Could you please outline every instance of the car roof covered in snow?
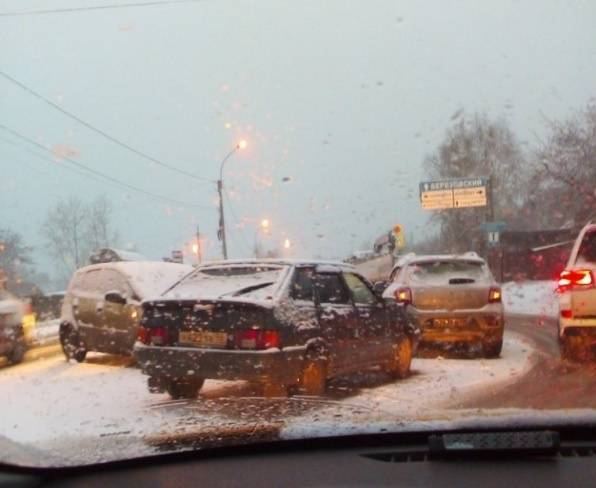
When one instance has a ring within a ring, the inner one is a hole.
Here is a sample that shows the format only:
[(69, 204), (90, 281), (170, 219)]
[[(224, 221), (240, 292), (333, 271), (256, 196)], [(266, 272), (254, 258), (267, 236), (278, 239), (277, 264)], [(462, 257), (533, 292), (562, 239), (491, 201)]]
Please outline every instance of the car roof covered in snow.
[(162, 293), (174, 283), (193, 271), (192, 266), (182, 264), (158, 261), (123, 261), (94, 264), (77, 270), (77, 274), (95, 270), (110, 269), (116, 270), (125, 276), (135, 292), (142, 298), (158, 295)]

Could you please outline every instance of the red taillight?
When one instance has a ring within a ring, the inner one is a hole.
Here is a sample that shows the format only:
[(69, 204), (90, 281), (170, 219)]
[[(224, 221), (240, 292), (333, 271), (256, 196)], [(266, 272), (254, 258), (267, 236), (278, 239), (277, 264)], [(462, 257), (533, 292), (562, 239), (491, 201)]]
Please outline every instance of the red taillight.
[(149, 329), (148, 329), (144, 327), (139, 327), (137, 333), (137, 340), (144, 344), (149, 344), (150, 340)]
[(275, 330), (251, 329), (246, 329), (244, 330), (237, 330), (235, 333), (235, 342), (236, 348), (243, 349), (259, 349), (280, 348), (280, 341), (279, 332)]
[(502, 293), (500, 288), (494, 287), (489, 290), (488, 302), (491, 303), (500, 303), (502, 300)]
[(144, 344), (148, 345), (163, 346), (167, 344), (169, 336), (167, 328), (163, 327), (153, 327), (149, 328), (143, 327), (139, 327), (137, 334), (137, 339)]
[(573, 314), (572, 310), (568, 309), (562, 309), (560, 312), (561, 317), (564, 318), (573, 318)]
[(412, 302), (412, 294), (410, 288), (400, 288), (395, 291), (394, 296), (397, 302), (405, 305), (413, 303)]
[(563, 292), (576, 286), (583, 287), (589, 287), (594, 285), (594, 280), (590, 270), (582, 269), (578, 270), (566, 270), (562, 271), (559, 277), (557, 291)]

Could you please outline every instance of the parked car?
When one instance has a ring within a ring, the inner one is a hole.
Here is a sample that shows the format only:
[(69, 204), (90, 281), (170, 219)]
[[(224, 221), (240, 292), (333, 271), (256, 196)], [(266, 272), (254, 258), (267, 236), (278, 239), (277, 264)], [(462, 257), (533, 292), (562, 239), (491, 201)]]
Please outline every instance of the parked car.
[(592, 223), (585, 226), (578, 235), (571, 252), (565, 270), (561, 272), (558, 283), (559, 309), (559, 321), (558, 332), (561, 354), (564, 359), (579, 359), (586, 358), (596, 349), (596, 224)]
[(145, 297), (158, 295), (191, 271), (192, 267), (179, 264), (146, 261), (144, 262), (114, 262), (87, 266), (76, 271), (70, 283), (62, 305), (59, 335), (62, 348), (67, 360), (74, 359), (80, 363), (85, 359), (87, 351), (95, 351), (115, 354), (130, 355), (136, 338), (141, 312), (141, 302)]
[(460, 255), (436, 255), (418, 256), (410, 254), (398, 260), (391, 273), (389, 282), (383, 293), (383, 297), (388, 300), (394, 300), (405, 310), (406, 319), (422, 329), (421, 344), (430, 344), (450, 347), (460, 344), (481, 346), (484, 357), (495, 358), (500, 355), (502, 348), (504, 325), (504, 314), (501, 298), (501, 290), (491, 273), (485, 261), (473, 252)]
[(168, 392), (173, 398), (196, 397), (205, 379), (246, 380), (261, 383), (265, 395), (284, 395), (299, 392), (309, 395), (323, 395), (327, 379), (343, 374), (351, 373), (379, 365), (397, 379), (407, 376), (417, 336), (409, 331), (392, 306), (374, 293), (370, 284), (348, 264), (313, 261), (267, 260), (229, 261), (201, 266), (161, 297), (144, 302), (139, 340), (134, 346), (134, 354), (144, 373), (149, 376), (148, 383), (150, 392)]
[(17, 363), (21, 362), (26, 351), (26, 344), (23, 326), (23, 320), (26, 315), (26, 308), (24, 303), (6, 290), (0, 289), (0, 354), (6, 357), (10, 363)]

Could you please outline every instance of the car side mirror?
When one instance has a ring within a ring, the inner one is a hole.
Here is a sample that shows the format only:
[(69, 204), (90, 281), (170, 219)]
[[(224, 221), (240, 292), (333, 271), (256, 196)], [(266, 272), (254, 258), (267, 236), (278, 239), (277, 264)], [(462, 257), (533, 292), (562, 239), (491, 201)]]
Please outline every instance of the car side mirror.
[(380, 297), (382, 297), (383, 292), (384, 292), (388, 285), (388, 281), (378, 281), (373, 284), (373, 290), (376, 295)]
[(110, 291), (105, 294), (105, 301), (112, 303), (119, 304), (123, 305), (127, 303), (127, 300), (120, 292), (116, 291)]

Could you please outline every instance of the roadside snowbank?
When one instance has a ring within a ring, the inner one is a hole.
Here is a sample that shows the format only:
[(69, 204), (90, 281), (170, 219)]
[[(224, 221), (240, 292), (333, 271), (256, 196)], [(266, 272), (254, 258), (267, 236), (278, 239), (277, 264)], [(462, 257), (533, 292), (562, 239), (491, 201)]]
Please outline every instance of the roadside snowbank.
[(397, 427), (421, 421), (449, 419), (457, 415), (453, 412), (446, 417), (446, 412), (455, 405), (464, 403), (468, 395), (503, 387), (507, 384), (515, 381), (528, 372), (534, 363), (532, 357), (533, 346), (530, 342), (516, 333), (506, 332), (501, 359), (430, 359), (414, 358), (412, 365), (412, 375), (406, 380), (393, 382), (379, 387), (361, 390), (358, 395), (351, 396), (330, 406), (296, 418), (287, 419), (280, 435), (285, 440), (313, 436), (337, 435), (337, 431), (344, 433), (356, 433), (372, 424)]
[(511, 314), (532, 315), (542, 317), (558, 317), (558, 299), (555, 291), (556, 287), (556, 281), (525, 281), (523, 282), (510, 282), (506, 283), (502, 286), (503, 296), (503, 302), (506, 314)]

